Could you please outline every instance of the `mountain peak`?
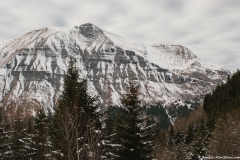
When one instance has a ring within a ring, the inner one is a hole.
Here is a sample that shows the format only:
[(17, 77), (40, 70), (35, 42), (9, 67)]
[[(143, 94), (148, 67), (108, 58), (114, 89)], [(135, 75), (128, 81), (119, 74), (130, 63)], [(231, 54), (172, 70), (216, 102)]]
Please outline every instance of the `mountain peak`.
[(80, 33), (84, 36), (88, 38), (93, 38), (100, 34), (104, 33), (103, 32), (101, 29), (94, 25), (90, 23), (85, 23), (87, 24), (84, 24), (80, 26), (79, 27)]
[[(80, 26), (68, 28), (45, 27), (27, 33), (21, 37), (13, 40), (0, 42), (0, 106), (10, 106), (11, 102), (25, 106), (25, 102), (40, 104), (50, 111), (54, 107), (63, 88), (63, 82), (67, 68), (68, 56), (73, 55), (76, 60), (76, 65), (82, 78), (87, 78), (89, 86), (89, 93), (100, 96), (103, 106), (119, 105), (121, 96), (127, 92), (128, 86), (128, 81), (132, 79), (140, 85), (141, 90), (139, 93), (143, 102), (147, 104), (160, 103), (167, 108), (174, 102), (180, 99), (182, 103), (189, 101), (200, 103), (205, 95), (219, 83), (225, 82), (230, 72), (215, 65), (211, 65), (201, 61), (186, 47), (179, 45), (152, 45), (130, 40), (102, 30), (89, 22)], [(187, 107), (191, 109), (192, 105)], [(171, 115), (172, 118), (176, 115)]]

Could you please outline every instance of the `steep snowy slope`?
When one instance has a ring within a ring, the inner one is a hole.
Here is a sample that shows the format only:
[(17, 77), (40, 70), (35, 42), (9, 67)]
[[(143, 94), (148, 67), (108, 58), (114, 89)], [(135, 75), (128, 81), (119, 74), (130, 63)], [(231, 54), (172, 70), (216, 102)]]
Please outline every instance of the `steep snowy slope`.
[(219, 83), (225, 82), (230, 71), (224, 69), (217, 65), (207, 63), (200, 60), (187, 48), (179, 45), (146, 44), (129, 40), (124, 38), (102, 30), (95, 26), (89, 23), (73, 28), (43, 28), (27, 33), (21, 37), (16, 39), (5, 41), (0, 41), (0, 98), (2, 106), (7, 107), (14, 103), (20, 106), (24, 104), (28, 104), (32, 105), (39, 104), (51, 111), (57, 101), (62, 89), (64, 75), (67, 68), (68, 57), (71, 55), (76, 58), (78, 68), (82, 78), (87, 78), (89, 83), (89, 91), (95, 94), (99, 94), (105, 107), (112, 105), (118, 105), (121, 95), (126, 93), (129, 79), (132, 79), (140, 84), (140, 96), (145, 103), (161, 102), (163, 105), (168, 106), (180, 100), (183, 104), (186, 100), (194, 102), (200, 102), (205, 94), (209, 92)]

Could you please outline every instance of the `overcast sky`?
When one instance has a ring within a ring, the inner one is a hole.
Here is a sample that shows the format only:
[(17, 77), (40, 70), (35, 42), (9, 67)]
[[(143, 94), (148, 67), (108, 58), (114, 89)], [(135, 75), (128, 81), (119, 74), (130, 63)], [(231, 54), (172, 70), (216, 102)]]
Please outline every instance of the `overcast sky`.
[(183, 45), (190, 49), (196, 55), (202, 60), (221, 65), (226, 68), (233, 70), (240, 68), (240, 0), (84, 0), (1, 0), (0, 7), (0, 39), (11, 39), (16, 38), (30, 31), (44, 27), (73, 27), (89, 22), (97, 26), (102, 29), (133, 40), (150, 43), (165, 44), (176, 44)]

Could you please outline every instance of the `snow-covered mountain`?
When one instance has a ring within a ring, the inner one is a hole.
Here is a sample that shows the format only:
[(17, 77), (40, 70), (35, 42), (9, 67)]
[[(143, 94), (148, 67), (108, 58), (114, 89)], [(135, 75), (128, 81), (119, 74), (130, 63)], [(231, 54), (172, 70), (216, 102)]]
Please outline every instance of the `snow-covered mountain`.
[(231, 72), (217, 65), (207, 63), (200, 60), (186, 47), (179, 45), (147, 44), (130, 40), (103, 30), (89, 23), (77, 27), (69, 28), (43, 28), (29, 32), (21, 37), (12, 40), (0, 41), (0, 98), (2, 106), (7, 107), (14, 103), (20, 106), (28, 104), (28, 106), (39, 104), (51, 111), (61, 92), (63, 85), (63, 78), (67, 68), (69, 55), (75, 57), (77, 61), (76, 65), (79, 69), (81, 77), (88, 79), (89, 85), (89, 91), (93, 94), (99, 94), (105, 107), (112, 105), (118, 105), (122, 94), (126, 93), (129, 79), (132, 79), (140, 84), (140, 95), (142, 100), (147, 103), (160, 102), (165, 106), (169, 106), (173, 103), (183, 104), (187, 101), (202, 101), (204, 95), (209, 92), (219, 83), (225, 82), (228, 76)]

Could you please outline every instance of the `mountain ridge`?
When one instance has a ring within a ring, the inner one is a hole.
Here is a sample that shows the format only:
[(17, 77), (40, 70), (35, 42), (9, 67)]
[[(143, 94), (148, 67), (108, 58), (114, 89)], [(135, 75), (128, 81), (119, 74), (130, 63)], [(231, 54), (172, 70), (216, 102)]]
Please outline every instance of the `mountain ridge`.
[(9, 106), (10, 102), (21, 103), (22, 99), (29, 101), (35, 101), (46, 108), (51, 112), (62, 90), (64, 75), (68, 66), (67, 62), (70, 55), (76, 59), (76, 67), (79, 67), (80, 77), (88, 79), (89, 87), (89, 92), (96, 95), (100, 95), (102, 102), (105, 107), (112, 105), (120, 105), (119, 101), (122, 94), (126, 93), (128, 82), (131, 78), (140, 85), (140, 96), (144, 103), (161, 102), (165, 107), (169, 106), (180, 99), (183, 103), (187, 100), (192, 101), (197, 98), (199, 102), (202, 102), (203, 96), (212, 90), (219, 83), (224, 83), (231, 72), (217, 65), (207, 63), (200, 60), (187, 48), (181, 45), (147, 44), (130, 40), (103, 30), (90, 23), (70, 28), (44, 27), (40, 29), (29, 32), (18, 38), (0, 43), (0, 97), (2, 106)]

